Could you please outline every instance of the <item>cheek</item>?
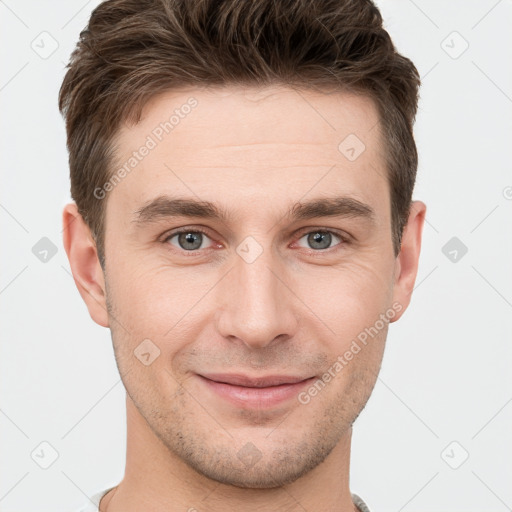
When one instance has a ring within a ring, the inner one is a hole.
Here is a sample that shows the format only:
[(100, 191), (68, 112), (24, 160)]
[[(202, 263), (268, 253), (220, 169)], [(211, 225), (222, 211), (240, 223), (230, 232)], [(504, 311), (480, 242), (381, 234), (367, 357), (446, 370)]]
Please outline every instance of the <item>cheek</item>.
[(137, 261), (129, 261), (130, 257), (122, 258), (118, 255), (114, 255), (113, 260), (121, 262), (107, 272), (112, 303), (116, 305), (116, 312), (123, 319), (128, 331), (148, 336), (155, 333), (160, 333), (165, 329), (169, 329), (179, 320), (179, 313), (190, 291), (185, 282), (177, 278), (176, 271), (170, 268), (162, 268), (156, 269), (146, 265), (143, 258), (133, 258)]
[(122, 373), (130, 370), (130, 380), (158, 380), (162, 386), (167, 387), (173, 383), (169, 382), (171, 367), (181, 361), (181, 355), (197, 337), (204, 309), (196, 306), (209, 287), (199, 285), (205, 281), (197, 277), (186, 279), (177, 277), (178, 273), (175, 269), (163, 268), (146, 272), (143, 264), (134, 264), (130, 272), (127, 265), (124, 261), (124, 267), (119, 266), (108, 273), (107, 286), (109, 302), (111, 306), (111, 327), (117, 363)]
[[(329, 269), (318, 269), (309, 273), (304, 273), (297, 282), (301, 284), (297, 294), (310, 309), (307, 317), (312, 318), (313, 313), (323, 323), (331, 329), (336, 334), (331, 333), (340, 345), (349, 341), (367, 327), (374, 325), (380, 314), (384, 314), (390, 306), (390, 301), (392, 297), (392, 280), (391, 267), (387, 268), (380, 264), (358, 262), (357, 264), (349, 263)], [(293, 288), (297, 291), (297, 284)]]

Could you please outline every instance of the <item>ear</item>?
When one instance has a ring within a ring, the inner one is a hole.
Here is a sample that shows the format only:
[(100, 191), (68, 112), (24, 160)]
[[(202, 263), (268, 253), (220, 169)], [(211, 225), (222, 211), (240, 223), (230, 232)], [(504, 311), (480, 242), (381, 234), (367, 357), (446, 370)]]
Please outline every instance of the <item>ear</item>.
[(403, 232), (401, 248), (400, 252), (396, 259), (395, 266), (395, 279), (393, 295), (393, 303), (396, 302), (402, 305), (402, 309), (398, 313), (390, 322), (395, 322), (401, 317), (409, 305), (417, 274), (421, 245), (422, 234), (426, 211), (426, 205), (420, 201), (413, 201), (408, 220)]
[(75, 203), (65, 205), (63, 212), (63, 243), (71, 267), (73, 278), (80, 294), (88, 309), (91, 317), (96, 323), (104, 327), (109, 327), (106, 299), (106, 293), (104, 276), (97, 253), (96, 245), (89, 228), (81, 216)]

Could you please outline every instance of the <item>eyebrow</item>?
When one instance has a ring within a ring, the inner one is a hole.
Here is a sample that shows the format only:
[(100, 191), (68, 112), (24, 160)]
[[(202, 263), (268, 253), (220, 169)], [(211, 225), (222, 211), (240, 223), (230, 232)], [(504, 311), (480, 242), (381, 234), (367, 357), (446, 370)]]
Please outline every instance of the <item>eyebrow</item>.
[[(224, 208), (208, 201), (162, 195), (148, 201), (140, 208), (133, 212), (134, 217), (132, 221), (139, 226), (175, 217), (206, 218), (228, 223), (232, 216)], [(352, 197), (344, 196), (320, 198), (305, 202), (297, 202), (288, 210), (284, 216), (292, 220), (305, 220), (320, 217), (340, 217), (361, 218), (374, 225), (376, 218), (375, 211), (371, 206)]]

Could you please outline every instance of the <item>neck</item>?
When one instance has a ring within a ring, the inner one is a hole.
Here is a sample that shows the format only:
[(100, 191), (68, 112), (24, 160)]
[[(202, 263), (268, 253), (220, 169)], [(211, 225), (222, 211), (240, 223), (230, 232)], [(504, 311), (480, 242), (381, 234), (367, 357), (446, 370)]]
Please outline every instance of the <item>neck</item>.
[(281, 487), (262, 489), (242, 488), (217, 482), (197, 472), (167, 448), (150, 428), (131, 400), (127, 396), (127, 452), (125, 474), (120, 484), (103, 498), (100, 505), (100, 512), (129, 512), (142, 509), (158, 511), (174, 512), (207, 510), (211, 512), (254, 512), (263, 510), (282, 511), (293, 511), (314, 510), (318, 512), (353, 512), (357, 510), (352, 501), (349, 486), (349, 472), (351, 429), (346, 432), (325, 460), (305, 475), (290, 484)]

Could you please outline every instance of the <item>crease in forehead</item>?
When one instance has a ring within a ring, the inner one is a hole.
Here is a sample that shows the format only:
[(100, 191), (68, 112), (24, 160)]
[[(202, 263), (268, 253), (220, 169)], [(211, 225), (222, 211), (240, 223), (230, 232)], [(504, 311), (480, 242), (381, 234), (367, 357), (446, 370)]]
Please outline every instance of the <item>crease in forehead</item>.
[[(276, 115), (275, 119), (286, 125), (287, 119), (293, 128), (301, 118), (308, 118), (308, 124), (326, 128), (334, 132), (333, 137), (346, 135), (345, 129), (357, 124), (360, 132), (372, 131), (380, 119), (379, 112), (374, 101), (370, 96), (354, 91), (345, 91), (323, 92), (306, 89), (297, 90), (284, 85), (266, 86), (242, 86), (227, 85), (206, 88), (202, 87), (185, 87), (163, 91), (148, 99), (142, 108), (140, 120), (135, 124), (122, 123), (116, 133), (116, 143), (138, 132), (141, 137), (150, 133), (153, 126), (165, 121), (173, 111), (186, 103), (187, 99), (194, 98), (198, 101), (198, 106), (184, 119), (185, 123), (179, 123), (173, 131), (177, 134), (183, 126), (198, 128), (216, 125), (219, 121), (223, 124), (243, 124), (246, 116), (255, 113), (285, 109), (287, 115)], [(228, 130), (218, 129), (214, 135), (219, 139), (231, 135)], [(310, 140), (317, 130), (311, 128), (307, 135)], [(255, 131), (263, 127), (255, 124)], [(240, 136), (240, 130), (236, 130), (235, 136)], [(270, 120), (263, 128), (270, 127)], [(247, 112), (239, 113), (246, 108)], [(282, 134), (285, 139), (287, 133)]]
[[(163, 103), (177, 105), (188, 97), (193, 96), (195, 91), (202, 95), (205, 89), (185, 89), (180, 91), (176, 90), (171, 90), (161, 94), (151, 99), (145, 107), (146, 116), (141, 119), (140, 123), (132, 127), (124, 126), (124, 132), (120, 130), (119, 134), (129, 135), (131, 131), (135, 130), (154, 117), (161, 116), (162, 108), (156, 108)], [(216, 88), (211, 90), (207, 91), (207, 97), (216, 98), (234, 98), (238, 101), (240, 94), (249, 96), (250, 101), (255, 101), (259, 102), (271, 98), (276, 98), (279, 93), (293, 93), (295, 96), (297, 93), (291, 89), (281, 88), (275, 90), (260, 88), (248, 88), (230, 89)], [(139, 205), (139, 216), (137, 222), (147, 221), (151, 217), (155, 220), (157, 211), (167, 208), (168, 212), (176, 211), (180, 209), (188, 215), (193, 211), (198, 211), (198, 203), (185, 205), (182, 200), (180, 205), (170, 197), (168, 201), (162, 198), (159, 199), (156, 194), (152, 201), (153, 205)], [(197, 152), (190, 155), (190, 160), (197, 159), (193, 162), (183, 158), (183, 153), (186, 141), (178, 147), (173, 148), (171, 143), (162, 149), (164, 156), (172, 155), (176, 156), (181, 165), (177, 168), (184, 167), (191, 167), (198, 164), (200, 168), (202, 163), (201, 159), (207, 159), (209, 150), (221, 149), (227, 145), (221, 143), (204, 148), (201, 158)], [(358, 200), (350, 202), (350, 198), (346, 198), (333, 207), (333, 205), (337, 200), (332, 198), (330, 207), (344, 210), (343, 216), (359, 217), (364, 218), (372, 224), (375, 220), (375, 210), (369, 205), (365, 205), (361, 208), (353, 207)], [(326, 142), (319, 144), (301, 144), (297, 142), (290, 142), (288, 146), (296, 146), (294, 157), (301, 156), (299, 147), (297, 145), (301, 146), (307, 156), (316, 162), (302, 162), (302, 166), (312, 166), (317, 165), (321, 169), (321, 162), (316, 160), (315, 149), (318, 149), (319, 155), (325, 147), (330, 145)], [(210, 218), (215, 217), (220, 219), (228, 217), (227, 212), (221, 210), (210, 203), (203, 212), (202, 217), (206, 210), (210, 210), (208, 214)], [(364, 102), (365, 98), (359, 95), (353, 95), (349, 93), (340, 93), (342, 100), (349, 101), (353, 101), (355, 97), (356, 103), (349, 107), (357, 111), (362, 100)], [(290, 218), (300, 218), (308, 208), (301, 208), (301, 205), (295, 205), (285, 215)], [(336, 149), (333, 153), (347, 168), (355, 169), (355, 166), (350, 167), (352, 163), (343, 162), (343, 156)], [(242, 148), (248, 146), (257, 146), (258, 142), (251, 142), (237, 146), (228, 145), (227, 151), (235, 147)], [(227, 170), (230, 166), (236, 168), (236, 165), (226, 161), (216, 166), (209, 165), (206, 167), (225, 167)], [(311, 106), (306, 107), (310, 114), (316, 118), (318, 122), (322, 123), (321, 117), (314, 112)], [(330, 94), (319, 96), (316, 92), (312, 92), (312, 96), (323, 98), (336, 98), (336, 94)], [(308, 210), (316, 209), (315, 217), (319, 216), (319, 209), (323, 207), (326, 212), (326, 204), (314, 206)], [(370, 106), (370, 117), (375, 106), (365, 102), (366, 107)], [(233, 156), (236, 161), (237, 155), (235, 151), (227, 156)], [(261, 148), (262, 147), (273, 142), (260, 143)], [(165, 163), (166, 158), (161, 158), (161, 164)], [(282, 142), (276, 142), (273, 144), (277, 147)], [(364, 110), (363, 114), (368, 116), (368, 110)], [(328, 133), (334, 134), (333, 130), (329, 128)], [(331, 216), (329, 212), (322, 216)], [(206, 123), (211, 122), (211, 119), (206, 119)], [(166, 146), (165, 141), (163, 141), (161, 146)], [(369, 165), (375, 171), (375, 166)], [(304, 100), (300, 98), (300, 100), (304, 105)], [(191, 144), (194, 145), (194, 140), (191, 140)], [(370, 213), (365, 215), (364, 210)], [(292, 209), (296, 213), (292, 215)], [(143, 212), (140, 210), (147, 207)], [(200, 97), (199, 102), (204, 98)], [(150, 215), (150, 210), (154, 213)], [(365, 123), (368, 124), (368, 118)], [(140, 166), (142, 169), (145, 165)], [(147, 158), (151, 159), (151, 155)], [(163, 203), (167, 203), (166, 207)]]

